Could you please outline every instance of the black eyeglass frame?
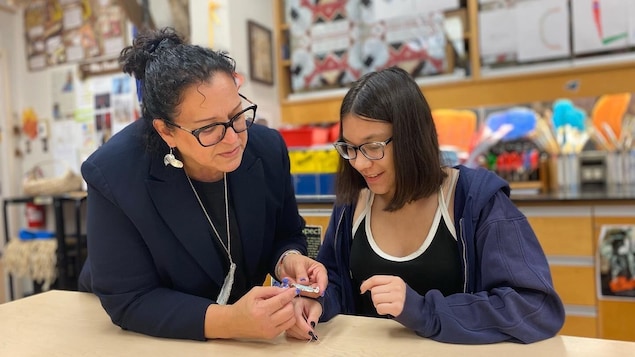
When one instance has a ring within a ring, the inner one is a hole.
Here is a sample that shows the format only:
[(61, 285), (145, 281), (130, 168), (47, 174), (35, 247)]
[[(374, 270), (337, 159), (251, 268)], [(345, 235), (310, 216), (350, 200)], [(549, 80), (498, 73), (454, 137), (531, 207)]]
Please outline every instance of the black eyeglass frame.
[[(223, 122), (212, 123), (196, 129), (191, 130), (183, 127), (173, 122), (167, 120), (163, 120), (166, 124), (177, 128), (185, 131), (193, 135), (197, 140), (201, 146), (205, 147), (209, 147), (213, 146), (217, 144), (223, 140), (229, 127), (233, 129), (235, 133), (240, 133), (245, 131), (254, 124), (257, 109), (257, 105), (243, 95), (239, 93), (239, 96), (243, 99), (247, 101), (250, 105), (242, 110), (231, 118), (228, 122), (222, 123)], [(216, 126), (223, 126), (223, 132), (218, 141), (214, 143), (205, 145), (201, 141), (199, 137), (200, 133)], [(240, 116), (249, 111), (249, 110), (253, 110), (253, 117), (251, 121), (246, 121), (246, 128), (242, 130), (237, 130), (233, 127), (234, 123)]]
[[(332, 144), (341, 156), (346, 160), (353, 160), (357, 158), (357, 152), (359, 151), (369, 160), (380, 160), (384, 158), (386, 146), (393, 140), (393, 136), (384, 141), (374, 142), (370, 142), (366, 143), (356, 146), (350, 144), (343, 141), (338, 141)], [(367, 145), (380, 145), (382, 148), (381, 154), (382, 153), (381, 157), (377, 158), (369, 157), (367, 153), (362, 148)], [(354, 156), (350, 156), (347, 149), (354, 149)]]

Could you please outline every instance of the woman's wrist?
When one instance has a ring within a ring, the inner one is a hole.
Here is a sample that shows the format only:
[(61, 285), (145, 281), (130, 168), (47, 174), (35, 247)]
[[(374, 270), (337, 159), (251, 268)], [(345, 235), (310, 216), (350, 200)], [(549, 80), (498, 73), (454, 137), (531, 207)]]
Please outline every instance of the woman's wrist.
[(228, 339), (237, 337), (232, 329), (236, 325), (231, 316), (231, 309), (232, 305), (219, 305), (214, 303), (209, 305), (206, 311), (204, 323), (204, 334), (206, 339)]
[(282, 272), (282, 268), (284, 260), (287, 256), (293, 254), (301, 255), (303, 254), (299, 251), (295, 249), (292, 249), (285, 251), (279, 258), (275, 268), (275, 277), (279, 282), (282, 278), (281, 274)]

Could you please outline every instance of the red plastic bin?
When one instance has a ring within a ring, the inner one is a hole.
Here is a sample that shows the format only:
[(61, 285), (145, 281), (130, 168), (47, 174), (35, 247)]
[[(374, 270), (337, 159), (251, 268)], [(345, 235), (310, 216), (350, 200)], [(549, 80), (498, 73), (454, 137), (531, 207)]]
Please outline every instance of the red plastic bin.
[(304, 127), (293, 128), (289, 129), (281, 128), (279, 130), (288, 148), (289, 147), (305, 147), (325, 144), (329, 142), (329, 128), (306, 126)]

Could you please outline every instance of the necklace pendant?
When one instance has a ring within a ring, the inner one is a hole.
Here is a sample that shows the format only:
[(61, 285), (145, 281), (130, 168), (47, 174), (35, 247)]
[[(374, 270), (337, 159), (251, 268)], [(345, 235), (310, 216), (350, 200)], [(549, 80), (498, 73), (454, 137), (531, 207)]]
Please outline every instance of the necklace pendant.
[(232, 260), (231, 251), (231, 234), (230, 230), (228, 190), (227, 189), (227, 180), (226, 173), (224, 173), (224, 190), (225, 212), (227, 239), (227, 247), (224, 243), (212, 221), (189, 176), (185, 173), (186, 177), (199, 204), (203, 212), (215, 234), (218, 241), (227, 254), (230, 263), (229, 270), (216, 300), (217, 304), (222, 305), (226, 305), (230, 295), (234, 280), (236, 265)]
[(225, 277), (223, 285), (219, 294), (216, 300), (219, 305), (226, 305), (230, 295), (234, 280), (234, 277), (236, 268), (236, 264), (231, 261), (229, 270), (227, 276)]

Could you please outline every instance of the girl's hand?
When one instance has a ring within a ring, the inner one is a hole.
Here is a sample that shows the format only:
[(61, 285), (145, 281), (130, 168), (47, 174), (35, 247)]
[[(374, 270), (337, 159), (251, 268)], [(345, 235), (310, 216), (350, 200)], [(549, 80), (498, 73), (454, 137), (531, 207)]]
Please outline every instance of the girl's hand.
[(402, 312), (404, 307), (406, 295), (406, 283), (398, 276), (375, 275), (363, 282), (360, 287), (361, 294), (364, 294), (365, 292), (370, 290), (373, 303), (378, 314), (385, 315), (399, 316)]
[(287, 336), (302, 340), (318, 340), (317, 336), (315, 333), (314, 329), (317, 324), (322, 313), (322, 307), (320, 303), (313, 299), (300, 297), (293, 300), (294, 305), (295, 319), (296, 323), (286, 331)]

